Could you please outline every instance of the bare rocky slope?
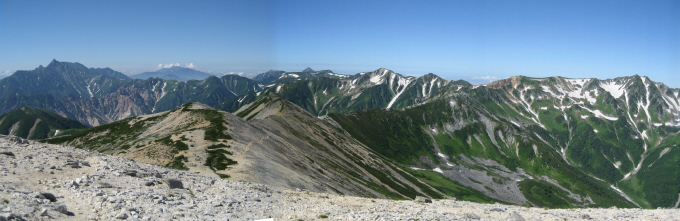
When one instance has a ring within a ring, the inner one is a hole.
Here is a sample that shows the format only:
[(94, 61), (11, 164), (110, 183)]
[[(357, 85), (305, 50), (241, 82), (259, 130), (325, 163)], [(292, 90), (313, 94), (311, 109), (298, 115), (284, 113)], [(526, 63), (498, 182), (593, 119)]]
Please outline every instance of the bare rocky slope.
[(151, 115), (138, 116), (92, 128), (73, 135), (50, 139), (48, 143), (68, 145), (132, 159), (136, 161), (198, 173), (206, 176), (228, 178), (235, 180), (261, 183), (278, 187), (307, 189), (311, 191), (380, 198), (412, 199), (418, 196), (441, 198), (449, 197), (402, 170), (403, 169), (371, 151), (330, 122), (315, 117), (275, 94), (270, 94), (242, 108), (236, 115), (213, 109), (201, 103), (195, 102), (174, 110)]
[(0, 140), (0, 220), (170, 220), (255, 220), (262, 219), (287, 220), (513, 220), (676, 220), (680, 212), (676, 209), (645, 210), (641, 209), (553, 209), (531, 208), (498, 204), (480, 204), (450, 199), (429, 201), (394, 200), (365, 198), (312, 192), (304, 189), (294, 190), (253, 183), (221, 179), (185, 171), (180, 171), (133, 161), (129, 159), (63, 146), (46, 144), (3, 135)]

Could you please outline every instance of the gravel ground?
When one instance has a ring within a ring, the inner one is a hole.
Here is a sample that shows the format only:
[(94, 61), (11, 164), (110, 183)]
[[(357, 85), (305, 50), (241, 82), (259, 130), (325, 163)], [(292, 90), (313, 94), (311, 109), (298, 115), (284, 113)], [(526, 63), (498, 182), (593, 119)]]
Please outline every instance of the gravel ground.
[(260, 219), (289, 220), (493, 220), (680, 220), (679, 209), (644, 210), (640, 209), (555, 209), (529, 208), (499, 204), (482, 204), (452, 200), (432, 200), (427, 199), (400, 201), (342, 196), (298, 190), (279, 189), (262, 185), (229, 180), (218, 179), (184, 171), (178, 171), (117, 157), (61, 146), (44, 144), (0, 135), (0, 220), (171, 220), (256, 220)]

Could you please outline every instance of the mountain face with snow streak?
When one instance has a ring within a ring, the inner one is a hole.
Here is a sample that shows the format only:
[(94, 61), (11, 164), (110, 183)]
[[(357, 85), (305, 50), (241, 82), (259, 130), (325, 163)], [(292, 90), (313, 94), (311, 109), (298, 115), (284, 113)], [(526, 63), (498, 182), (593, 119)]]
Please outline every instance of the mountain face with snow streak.
[[(677, 207), (680, 193), (680, 152), (677, 146), (680, 142), (680, 106), (679, 91), (645, 77), (637, 76), (606, 79), (531, 78), (520, 76), (501, 80), (484, 85), (472, 85), (463, 81), (447, 81), (432, 74), (416, 77), (404, 76), (385, 69), (348, 76), (325, 72), (296, 72), (274, 71), (259, 76), (260, 82), (234, 76), (184, 82), (159, 79), (136, 80), (115, 78), (105, 74), (94, 74), (77, 65), (57, 63), (31, 71), (17, 72), (11, 78), (23, 80), (1, 81), (0, 114), (28, 105), (35, 106), (93, 126), (139, 115), (171, 110), (191, 101), (199, 101), (222, 110), (233, 111), (259, 100), (268, 94), (277, 93), (282, 98), (316, 116), (328, 115), (344, 130), (368, 148), (407, 169), (409, 173), (438, 187), (437, 191), (461, 193), (441, 185), (443, 181), (461, 184), (496, 200), (510, 203), (552, 207), (593, 206), (641, 207), (645, 208)], [(67, 82), (40, 88), (48, 74), (58, 82)]]
[(102, 69), (98, 68), (88, 68), (79, 63), (61, 62), (54, 60), (46, 67), (41, 66), (31, 71), (17, 71), (12, 75), (0, 80), (0, 98), (16, 94), (30, 95), (45, 94), (49, 94), (57, 98), (72, 94), (87, 97), (93, 97), (96, 83), (100, 83), (112, 81), (118, 81), (122, 79), (127, 79), (127, 76), (107, 68)]
[(674, 205), (678, 200), (680, 186), (676, 184), (680, 179), (680, 165), (673, 163), (680, 155), (680, 151), (676, 147), (678, 143), (680, 127), (680, 98), (677, 89), (672, 89), (661, 83), (653, 82), (648, 77), (634, 76), (606, 80), (590, 79), (568, 79), (556, 77), (539, 79), (524, 77), (515, 77), (508, 81), (496, 83), (489, 85), (503, 92), (504, 103), (498, 106), (507, 106), (507, 112), (498, 113), (523, 124), (528, 129), (533, 131), (537, 139), (559, 152), (565, 161), (595, 178), (603, 180), (625, 193), (638, 204), (645, 207), (666, 207)]
[(270, 85), (291, 82), (302, 80), (311, 80), (320, 78), (324, 77), (329, 78), (340, 79), (349, 78), (349, 75), (338, 74), (334, 73), (330, 70), (315, 71), (310, 68), (308, 68), (300, 72), (289, 72), (272, 70), (258, 75), (253, 78), (254, 80), (258, 81), (262, 84), (266, 85)]
[(191, 101), (199, 101), (212, 105), (216, 105), (230, 99), (244, 94), (253, 93), (261, 90), (261, 86), (253, 80), (234, 75), (226, 75), (219, 78), (214, 76), (209, 77), (201, 81), (196, 80), (184, 82), (154, 78), (144, 80), (128, 78), (121, 74), (123, 78), (117, 78), (115, 72), (109, 69), (88, 68), (79, 63), (59, 62), (54, 60), (46, 67), (40, 67), (30, 71), (18, 71), (10, 77), (0, 80), (0, 114), (9, 112), (23, 106), (31, 106), (41, 108), (78, 121), (84, 124), (94, 126), (118, 120), (137, 115), (161, 112), (173, 109)]
[[(416, 170), (432, 171), (497, 198), (516, 203), (526, 202), (535, 205), (570, 205), (593, 206), (625, 201), (636, 206), (649, 208), (678, 206), (680, 188), (680, 165), (676, 162), (680, 157), (680, 134), (680, 115), (678, 91), (644, 77), (636, 76), (604, 80), (593, 79), (533, 78), (519, 76), (482, 85), (464, 87), (459, 90), (448, 90), (421, 104), (397, 110), (375, 109), (343, 114), (330, 114), (350, 134), (374, 150)], [(515, 177), (513, 182), (506, 182), (508, 177)], [(614, 193), (624, 198), (612, 197)]]
[[(279, 94), (286, 99), (302, 107), (311, 113), (320, 116), (330, 113), (343, 113), (374, 108), (402, 108), (424, 102), (442, 91), (459, 89), (465, 86), (467, 82), (455, 82), (445, 80), (433, 74), (424, 75), (418, 78), (399, 74), (387, 69), (382, 68), (371, 72), (360, 73), (346, 78), (320, 78), (309, 80), (299, 80), (291, 82), (270, 85), (264, 89), (263, 93), (271, 92)], [(228, 111), (232, 111), (250, 101), (254, 100), (257, 94), (250, 94), (220, 104), (217, 108)]]

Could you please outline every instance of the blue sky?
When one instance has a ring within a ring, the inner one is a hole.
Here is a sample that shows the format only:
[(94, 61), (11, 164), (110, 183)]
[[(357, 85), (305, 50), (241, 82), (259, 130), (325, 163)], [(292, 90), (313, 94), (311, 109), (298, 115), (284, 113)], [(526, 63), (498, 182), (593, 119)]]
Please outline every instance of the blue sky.
[(680, 87), (680, 1), (238, 1), (13, 1), (1, 0), (0, 5), (0, 74), (7, 74), (19, 69), (32, 69), (53, 59), (79, 62), (90, 67), (110, 67), (129, 75), (157, 69), (159, 64), (193, 64), (196, 69), (215, 73), (238, 72), (259, 72), (275, 69), (298, 71), (310, 66), (314, 69), (330, 69), (338, 73), (353, 74), (385, 67), (400, 73), (415, 76), (434, 73), (450, 80), (463, 79), (477, 83), (518, 75), (538, 77), (550, 76), (610, 78), (637, 74), (649, 76), (672, 87)]

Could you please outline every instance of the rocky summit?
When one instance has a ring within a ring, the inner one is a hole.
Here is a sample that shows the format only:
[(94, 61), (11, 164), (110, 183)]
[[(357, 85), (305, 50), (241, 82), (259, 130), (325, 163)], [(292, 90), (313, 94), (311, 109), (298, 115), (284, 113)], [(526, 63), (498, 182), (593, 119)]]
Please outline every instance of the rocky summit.
[(210, 220), (257, 220), (261, 219), (286, 220), (469, 220), (675, 220), (680, 214), (678, 209), (658, 209), (654, 210), (609, 208), (605, 209), (546, 209), (497, 204), (480, 204), (452, 199), (436, 200), (420, 197), (415, 200), (394, 200), (366, 198), (319, 193), (298, 189), (287, 189), (258, 184), (216, 178), (185, 171), (180, 171), (138, 162), (129, 159), (63, 146), (39, 143), (12, 136), (2, 135), (0, 142), (0, 220)]

